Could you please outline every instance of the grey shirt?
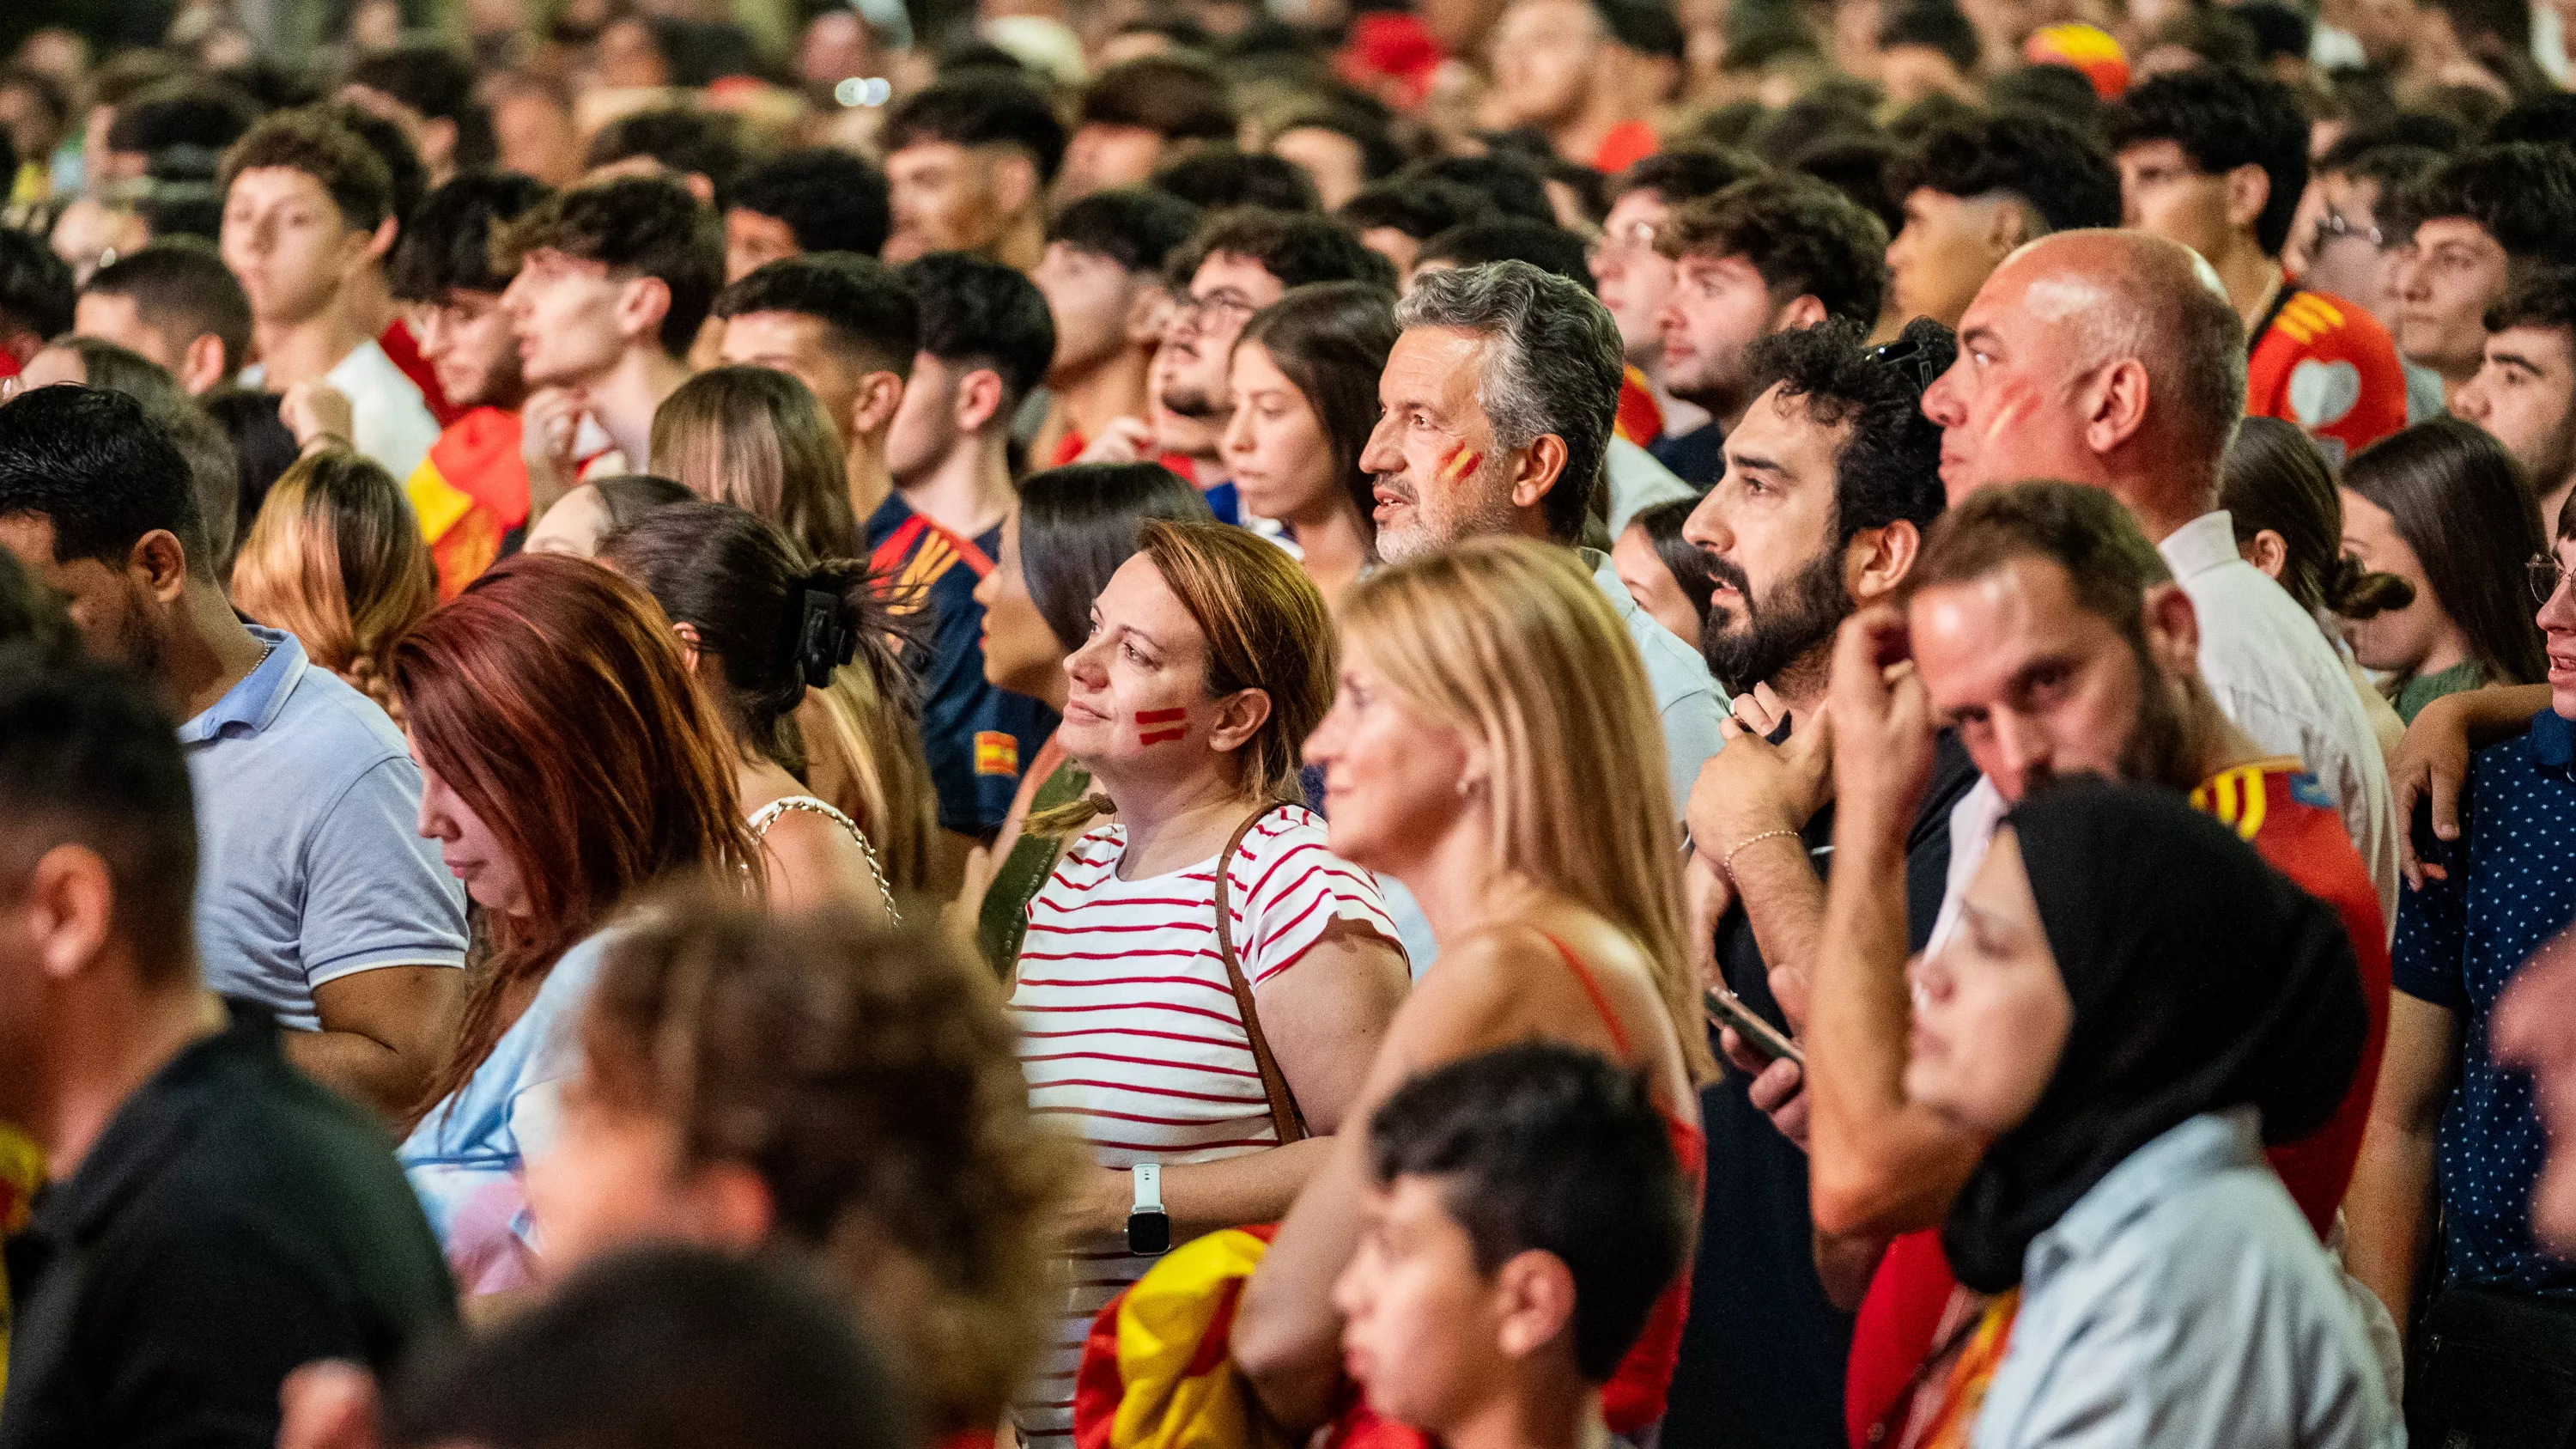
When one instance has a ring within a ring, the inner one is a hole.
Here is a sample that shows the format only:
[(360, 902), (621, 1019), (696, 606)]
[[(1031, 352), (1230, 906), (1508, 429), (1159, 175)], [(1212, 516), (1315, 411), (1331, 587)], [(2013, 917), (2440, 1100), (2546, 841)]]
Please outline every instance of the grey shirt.
[(291, 1029), (318, 1030), (313, 988), (343, 976), (390, 965), (463, 966), (467, 940), (463, 892), (432, 843), (416, 833), (423, 778), (398, 731), (380, 706), (329, 672), (313, 667), (293, 634), (250, 626), (270, 652), (249, 676), (179, 730), (194, 792), (201, 857), (193, 923), (209, 987), (221, 994), (256, 1003)]

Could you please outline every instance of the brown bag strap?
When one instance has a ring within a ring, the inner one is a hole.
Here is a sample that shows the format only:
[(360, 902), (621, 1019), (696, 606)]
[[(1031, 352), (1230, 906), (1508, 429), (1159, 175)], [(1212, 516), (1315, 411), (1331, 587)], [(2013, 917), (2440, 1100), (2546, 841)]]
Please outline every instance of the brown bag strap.
[(1272, 1122), (1281, 1145), (1297, 1142), (1309, 1135), (1290, 1088), (1271, 1051), (1257, 1015), (1252, 989), (1243, 971), (1231, 936), (1229, 867), (1248, 831), (1279, 806), (1266, 804), (1235, 828), (1217, 860), (1215, 887), (1215, 924), (1221, 956), (1268, 1102)]

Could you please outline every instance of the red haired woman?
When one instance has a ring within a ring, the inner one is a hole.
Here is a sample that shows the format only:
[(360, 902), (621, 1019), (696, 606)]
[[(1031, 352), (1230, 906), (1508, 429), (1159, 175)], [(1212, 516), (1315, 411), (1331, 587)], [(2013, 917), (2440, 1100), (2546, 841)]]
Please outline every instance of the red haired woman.
[(469, 991), (453, 1046), (425, 1097), (426, 1110), (398, 1152), (466, 1295), (523, 1285), (532, 1277), (521, 1163), (550, 1134), (559, 1083), (572, 1072), (557, 1025), (577, 1014), (601, 958), (600, 929), (638, 888), (669, 877), (702, 876), (727, 889), (744, 890), (754, 849), (737, 806), (729, 733), (685, 666), (650, 596), (608, 571), (575, 559), (525, 555), (496, 565), (395, 644), (389, 670), (424, 783), (419, 822), (483, 913), (490, 954)]

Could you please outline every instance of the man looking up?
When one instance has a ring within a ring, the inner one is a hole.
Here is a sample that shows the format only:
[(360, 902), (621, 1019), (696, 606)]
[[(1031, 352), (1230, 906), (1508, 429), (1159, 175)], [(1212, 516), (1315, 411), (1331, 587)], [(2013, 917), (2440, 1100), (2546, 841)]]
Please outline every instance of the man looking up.
[[(1945, 506), (1935, 470), (1940, 430), (1919, 412), (1920, 390), (1949, 363), (1955, 346), (1940, 324), (1919, 318), (1894, 345), (1868, 349), (1863, 324), (1841, 319), (1760, 339), (1747, 358), (1759, 393), (1725, 443), (1728, 469), (1683, 527), (1717, 582), (1703, 644), (1713, 673), (1735, 693), (1736, 719), (1724, 728), (1728, 743), (1702, 770), (1690, 801), (1692, 941), (1713, 945), (1716, 978), (1783, 1031), (1803, 1013), (1832, 856), (1831, 737), (1822, 706), (1836, 627), (1856, 609), (1891, 598), (1909, 576), (1924, 532)], [(1828, 1296), (1813, 1253), (1806, 1154), (1771, 1126), (1750, 1090), (1764, 1060), (1737, 1053), (1734, 1068), (1700, 1093), (1711, 1167), (1693, 1281), (1694, 1302), (1666, 1429), (1679, 1442), (1723, 1441), (1726, 1424), (1772, 1424), (1784, 1442), (1829, 1443), (1839, 1432), (1852, 1321)], [(1912, 940), (1927, 938), (1948, 858), (1947, 810), (1976, 776), (1954, 739), (1945, 741), (1903, 862), (1902, 880), (1924, 902)]]
[(919, 319), (912, 292), (895, 271), (874, 259), (842, 253), (821, 253), (767, 264), (727, 287), (716, 299), (715, 314), (726, 320), (721, 356), (725, 363), (771, 367), (803, 380), (834, 424), (843, 442), (852, 516), (863, 521), (883, 505), (894, 488), (887, 462), (888, 439), (919, 344)]
[(733, 283), (765, 263), (815, 252), (845, 252), (874, 258), (884, 246), (891, 223), (886, 178), (863, 159), (831, 146), (791, 150), (748, 170), (730, 189), (723, 217), (726, 237), (726, 282)]
[(463, 894), (433, 845), (415, 832), (423, 777), (385, 711), (327, 671), (311, 668), (295, 635), (242, 624), (215, 577), (188, 465), (130, 397), (66, 384), (33, 391), (0, 408), (0, 544), (65, 598), (89, 648), (152, 679), (178, 717), (196, 798), (204, 877), (195, 896), (194, 929), (214, 991), (259, 1005), (289, 1027), (287, 1058), (323, 1082), (395, 1116), (412, 1107), (446, 1046), (466, 943)]
[(1611, 205), (1589, 259), (1597, 293), (1619, 325), (1629, 370), (1628, 393), (1642, 393), (1653, 414), (1650, 427), (1632, 428), (1624, 421), (1636, 405), (1623, 395), (1622, 431), (1654, 453), (1669, 468), (1702, 486), (1723, 467), (1711, 451), (1720, 438), (1716, 433), (1699, 434), (1701, 445), (1677, 458), (1667, 452), (1681, 438), (1697, 432), (1707, 420), (1701, 409), (1673, 397), (1664, 387), (1660, 315), (1676, 283), (1674, 262), (1656, 250), (1656, 235), (1675, 207), (1711, 194), (1760, 171), (1760, 162), (1747, 154), (1710, 149), (1683, 148), (1664, 151), (1636, 163), (1610, 183)]
[(2430, 177), (2383, 202), (2383, 225), (2397, 242), (2398, 345), (2408, 359), (2441, 373), (2448, 398), (2474, 378), (2483, 361), (2485, 310), (2504, 294), (2510, 264), (2533, 260), (2576, 261), (2576, 159), (2562, 146), (2521, 143), (2471, 148), (2453, 157)]
[(2302, 760), (2333, 800), (2380, 891), (2383, 914), (2394, 911), (2397, 875), (2396, 834), (2384, 761), (2339, 658), (2315, 623), (2278, 585), (2238, 557), (2227, 513), (2216, 507), (2219, 462), (2243, 406), (2244, 332), (2234, 306), (2207, 263), (2176, 242), (2132, 232), (2061, 232), (2020, 250), (1986, 281), (1962, 321), (1959, 361), (1926, 392), (1923, 411), (1944, 428), (1940, 473), (1954, 507), (1981, 486), (2052, 477), (2103, 488), (2124, 505), (2162, 555), (2199, 616), (2199, 671), (2223, 711), (2267, 751)]
[(2245, 413), (2290, 420), (2317, 439), (2335, 462), (2406, 425), (2406, 384), (2392, 344), (2378, 320), (2360, 303), (2302, 287), (2287, 275), (2279, 261), (2308, 178), (2308, 124), (2290, 90), (2275, 81), (2208, 69), (2163, 75), (2131, 89), (2111, 112), (2110, 127), (2121, 177), (2123, 224), (2190, 246), (2216, 271), (2252, 342)]
[(885, 260), (899, 264), (942, 249), (980, 253), (1024, 272), (1036, 266), (1044, 253), (1044, 199), (1067, 146), (1064, 128), (1046, 99), (1024, 84), (995, 76), (978, 76), (939, 83), (902, 101), (886, 119), (883, 137), (894, 227), (884, 249)]
[(2480, 370), (2458, 390), (2452, 404), (2457, 415), (2496, 436), (2521, 462), (2537, 495), (2543, 538), (2556, 536), (2561, 509), (2576, 486), (2576, 268), (2535, 265), (2516, 277), (2486, 314), (2487, 333)]
[(512, 277), (492, 266), (492, 233), (530, 211), (549, 194), (543, 184), (511, 173), (478, 173), (451, 181), (430, 194), (410, 217), (388, 269), (391, 294), (411, 309), (413, 331), (446, 399), (462, 413), (442, 433), (405, 484), (438, 573), (440, 597), (451, 598), (495, 560), (516, 548), (511, 535), (527, 525), (531, 498), (520, 412), (528, 397), (517, 338), (501, 299)]
[(249, 358), (253, 325), (248, 299), (216, 250), (195, 239), (172, 238), (129, 254), (94, 273), (79, 295), (73, 328), (76, 334), (117, 343), (161, 365), (192, 396), (200, 397), (232, 381)]
[[(496, 232), (494, 263), (516, 271), (501, 295), (531, 392), (522, 416), (533, 522), (575, 480), (576, 470), (631, 472), (648, 457), (652, 414), (688, 376), (687, 356), (721, 282), (724, 246), (714, 214), (676, 181), (639, 177), (587, 185), (552, 196)], [(605, 434), (597, 450), (583, 458), (576, 439), (585, 418)]]
[(405, 1349), (454, 1324), (453, 1292), (436, 1241), (373, 1123), (287, 1064), (273, 1023), (253, 1004), (217, 1002), (201, 980), (189, 919), (201, 852), (188, 762), (148, 684), (107, 663), (44, 664), (22, 646), (0, 658), (0, 831), (9, 841), (0, 883), (0, 1117), (33, 1138), (52, 1180), (7, 1254), (17, 1311), (0, 1442), (31, 1449), (97, 1444), (273, 1445), (283, 1380), (303, 1362), (337, 1357), (389, 1371)]
[(1803, 176), (1767, 175), (1748, 179), (1674, 211), (1657, 233), (1657, 250), (1675, 263), (1676, 282), (1659, 318), (1665, 385), (1674, 395), (1707, 410), (1721, 439), (1754, 398), (1745, 352), (1760, 337), (1838, 317), (1869, 327), (1877, 321), (1887, 281), (1885, 230), (1878, 220), (1830, 186)]
[[(1397, 309), (1401, 332), (1379, 383), (1382, 414), (1359, 460), (1376, 479), (1377, 544), (1382, 557), (1397, 563), (1481, 534), (1516, 534), (1577, 547), (1594, 493), (1605, 487), (1605, 462), (1623, 369), (1615, 321), (1582, 285), (1516, 260), (1420, 275)], [(1716, 749), (1723, 699), (1698, 656), (1633, 601), (1607, 556), (1586, 550), (1583, 558), (1639, 648), (1663, 727), (1674, 799), (1686, 802), (1702, 765)]]
[[(1367, 281), (1390, 285), (1391, 266), (1360, 244), (1346, 226), (1318, 215), (1245, 208), (1209, 215), (1193, 238), (1173, 255), (1167, 273), (1174, 300), (1152, 368), (1151, 451), (1191, 460), (1196, 480), (1220, 518), (1235, 522), (1237, 508), (1218, 447), (1230, 414), (1227, 374), (1233, 345), (1251, 315), (1279, 300), (1291, 288), (1326, 281)], [(1093, 454), (1097, 461), (1132, 461), (1148, 452), (1142, 429), (1114, 425), (1094, 440), (1112, 442), (1112, 452)]]
[(1164, 269), (1172, 253), (1187, 243), (1202, 217), (1196, 207), (1151, 187), (1100, 190), (1066, 206), (1049, 226), (1046, 256), (1031, 275), (1049, 305), (1057, 345), (1045, 379), (1051, 400), (1050, 413), (1030, 451), (1053, 467), (1073, 462), (1092, 438), (1105, 435), (1116, 419), (1145, 420), (1149, 414), (1149, 376), (1173, 300)]
[(363, 141), (319, 108), (275, 113), (252, 128), (224, 154), (219, 180), (224, 199), (221, 252), (250, 302), (258, 362), (241, 373), (246, 385), (286, 394), (308, 384), (326, 384), (349, 402), (354, 446), (398, 478), (409, 477), (439, 432), (418, 388), (352, 319), (345, 294), (377, 260), (379, 236), (391, 216), (391, 184), (384, 163)]
[(1671, 95), (1680, 78), (1685, 36), (1670, 7), (1647, 0), (1514, 0), (1501, 14), (1492, 43), (1495, 83), (1485, 119), (1494, 130), (1528, 126), (1543, 132), (1558, 158), (1604, 172), (1617, 173), (1655, 151), (1659, 142), (1648, 119)]
[(968, 849), (989, 842), (1008, 814), (1024, 762), (1032, 760), (1057, 722), (1052, 711), (1035, 699), (1001, 690), (985, 678), (981, 643), (984, 611), (972, 593), (1001, 550), (1001, 525), (1015, 498), (1007, 456), (1010, 422), (1021, 400), (1038, 385), (1055, 343), (1045, 301), (1033, 283), (1014, 269), (963, 254), (934, 252), (902, 269), (919, 309), (919, 346), (886, 444), (895, 491), (864, 522), (872, 570), (887, 578), (900, 608), (930, 608), (930, 640), (922, 670), (922, 739), (937, 797), (943, 849), (934, 867), (934, 885), (954, 890)]
[(2029, 111), (2010, 111), (1947, 122), (1931, 128), (1889, 163), (1886, 190), (1903, 208), (1904, 222), (1885, 252), (1890, 272), (1889, 314), (1899, 320), (1928, 316), (1954, 329), (1985, 279), (2015, 248), (2056, 231), (2120, 225), (2121, 195), (2118, 171), (2098, 141), (2064, 123)]

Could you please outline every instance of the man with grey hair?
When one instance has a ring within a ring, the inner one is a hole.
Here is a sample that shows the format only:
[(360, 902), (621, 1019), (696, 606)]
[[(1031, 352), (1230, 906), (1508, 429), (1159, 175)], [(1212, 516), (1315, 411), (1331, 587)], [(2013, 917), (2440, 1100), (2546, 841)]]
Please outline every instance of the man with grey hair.
[[(1577, 547), (1594, 493), (1601, 488), (1624, 366), (1621, 338), (1609, 311), (1581, 285), (1517, 260), (1420, 275), (1397, 311), (1402, 330), (1380, 379), (1382, 415), (1360, 457), (1361, 466), (1376, 478), (1377, 549), (1390, 562), (1417, 557), (1470, 537), (1511, 533)], [(1677, 819), (1704, 762), (1717, 751), (1725, 701), (1699, 654), (1636, 605), (1605, 554), (1582, 549), (1584, 560), (1640, 650), (1662, 725)]]
[[(2209, 264), (2176, 242), (2138, 232), (2089, 230), (2059, 233), (2019, 249), (1984, 283), (1961, 320), (1958, 361), (1925, 392), (1923, 412), (1944, 428), (1940, 472), (1952, 505), (1986, 485), (2050, 478), (2100, 487), (2122, 502), (2165, 559), (2200, 620), (2199, 662), (2203, 678), (2226, 715), (2265, 748), (2301, 760), (2331, 796), (2378, 889), (2385, 920), (2395, 919), (2398, 835), (2384, 762), (2351, 678), (2317, 622), (2237, 552), (2230, 515), (2218, 506), (2220, 462), (2242, 412), (2247, 367), (2244, 325)], [(1983, 784), (1963, 800), (1953, 818), (1952, 895), (1973, 869), (2004, 808), (1999, 793)]]

